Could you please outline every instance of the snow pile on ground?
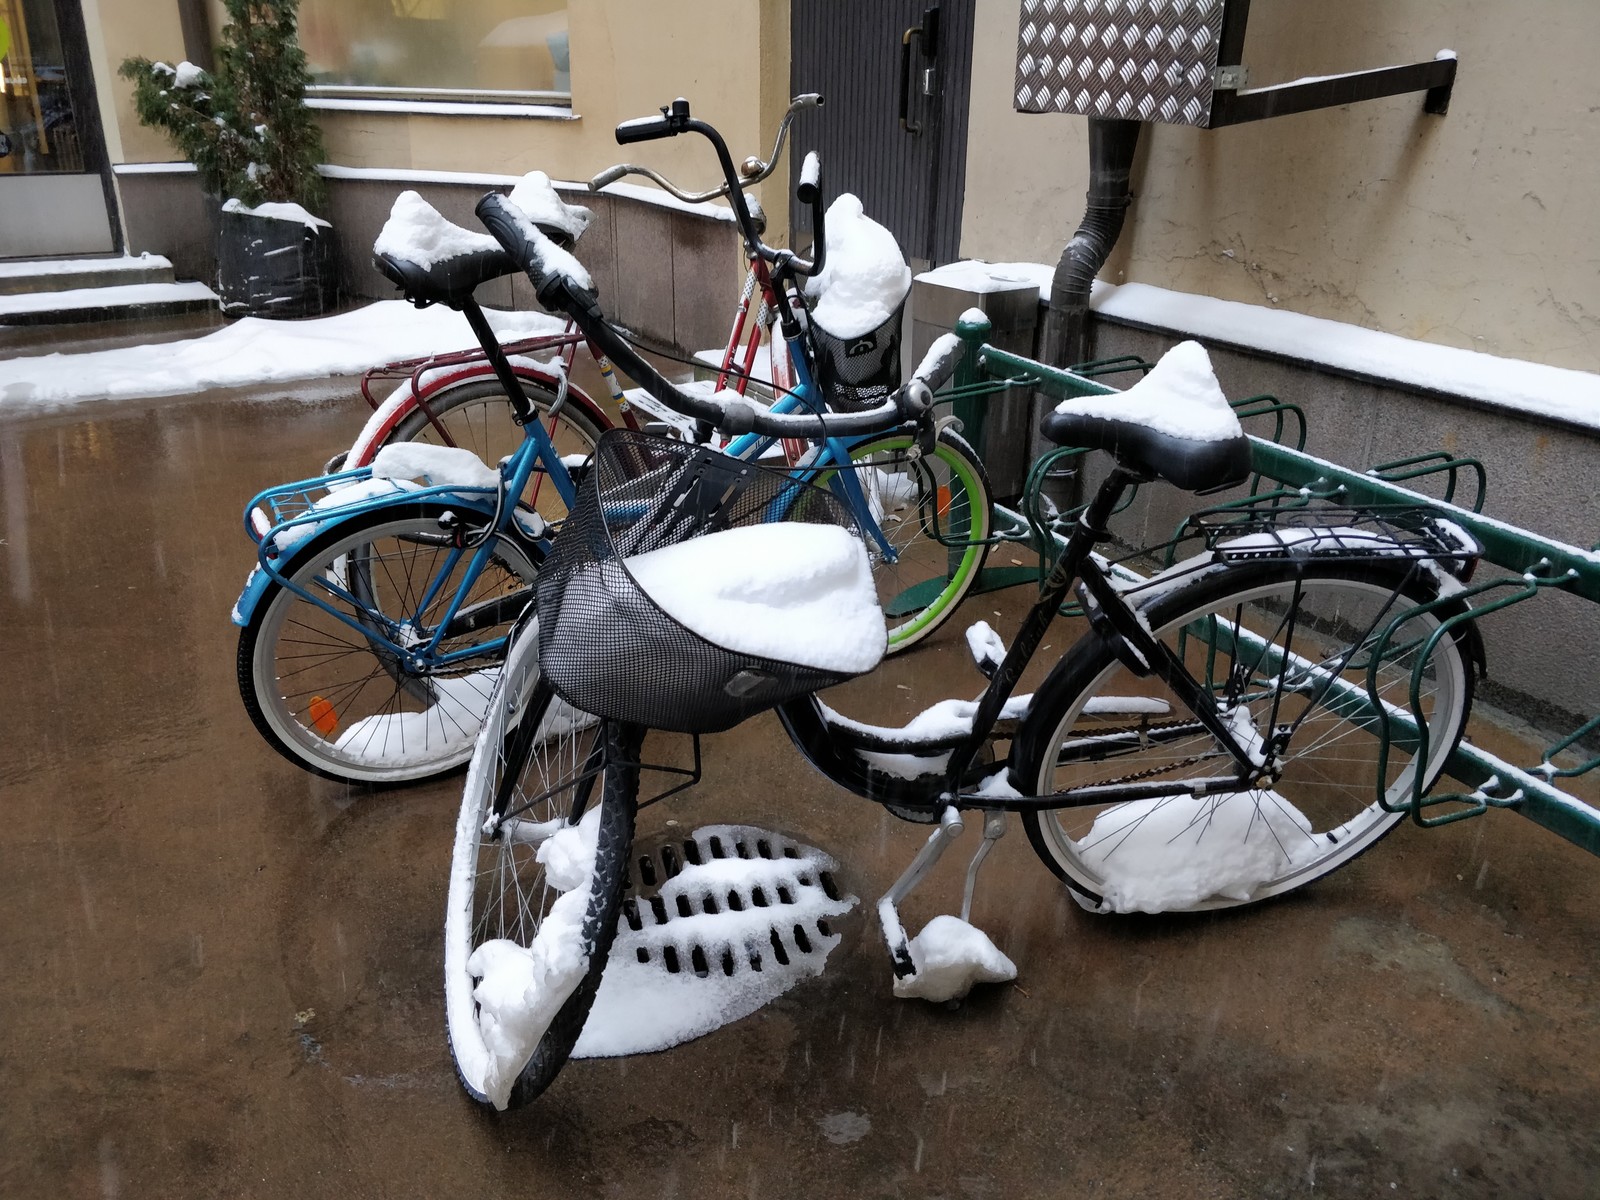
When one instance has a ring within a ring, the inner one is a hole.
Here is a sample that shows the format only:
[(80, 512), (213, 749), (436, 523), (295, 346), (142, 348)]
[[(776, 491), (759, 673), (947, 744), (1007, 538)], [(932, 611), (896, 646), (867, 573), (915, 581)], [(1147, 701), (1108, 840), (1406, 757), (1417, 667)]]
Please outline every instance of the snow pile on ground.
[(415, 191), (407, 190), (397, 196), (386, 221), (373, 245), (373, 253), (412, 262), (426, 270), (443, 261), (460, 256), (498, 251), (500, 244), (485, 232), (468, 230), (448, 220)]
[[(658, 889), (670, 919), (657, 923), (650, 904), (640, 902), (641, 930), (621, 922), (593, 1008), (572, 1056), (579, 1058), (610, 1057), (663, 1050), (709, 1033), (759, 1010), (803, 980), (820, 974), (841, 935), (821, 932), (818, 924), (846, 914), (857, 902), (854, 896), (829, 897), (821, 876), (837, 865), (820, 851), (790, 843), (771, 858), (711, 857), (712, 838), (726, 846), (782, 843), (779, 836), (749, 827), (709, 826), (690, 835), (701, 850), (701, 863), (690, 863)], [(708, 974), (698, 976), (692, 966), (696, 947), (703, 953)], [(665, 965), (665, 949), (671, 947), (681, 969), (670, 973)], [(781, 958), (774, 944), (775, 934), (784, 945)], [(682, 897), (691, 915), (683, 916)]]
[(356, 720), (339, 736), (334, 749), (372, 765), (402, 764), (422, 751), (440, 755), (469, 746), (475, 739), (485, 717), (491, 693), (500, 671), (498, 667), (458, 677), (430, 677), (435, 702), (423, 711), (382, 712)]
[(464, 448), (439, 446), (420, 442), (400, 442), (385, 446), (374, 457), (371, 468), (373, 480), (408, 480), (423, 479), (435, 486), (454, 486), (478, 488), (498, 488), (500, 481), (499, 472), (488, 466), (472, 451)]
[(1013, 962), (997, 948), (983, 931), (953, 915), (941, 915), (934, 918), (906, 945), (917, 971), (912, 976), (895, 978), (893, 988), (897, 998), (919, 998), (935, 1002), (943, 1002), (963, 998), (978, 983), (1008, 982), (1016, 978), (1017, 970)]
[(680, 624), (717, 645), (733, 651), (843, 674), (861, 674), (875, 667), (886, 651), (886, 628), (865, 548), (857, 537), (841, 526), (780, 522), (720, 531), (625, 559), (626, 568), (651, 600)]
[(1132, 421), (1169, 436), (1196, 441), (1219, 441), (1242, 436), (1240, 424), (1215, 378), (1207, 352), (1198, 342), (1185, 341), (1169, 350), (1145, 377), (1124, 392), (1074, 398), (1059, 403), (1055, 412), (1111, 420)]
[[(299, 321), (244, 318), (202, 337), (160, 344), (77, 354), (53, 354), (0, 361), (0, 411), (59, 406), (94, 399), (164, 396), (272, 382), (357, 374), (385, 362), (459, 350), (475, 345), (471, 330), (460, 314), (438, 306), (420, 310), (400, 300), (381, 302), (335, 316)], [(484, 311), (503, 342), (562, 331), (565, 324), (543, 313)]]
[(833, 336), (844, 339), (864, 336), (890, 321), (910, 290), (912, 275), (891, 232), (865, 215), (860, 199), (843, 192), (828, 208), (825, 219), (826, 253), (823, 271), (807, 284), (807, 293), (814, 302), (810, 313), (814, 322)]
[(598, 845), (601, 805), (592, 806), (577, 826), (567, 826), (541, 843), (536, 855), (551, 887), (563, 893), (547, 910), (531, 945), (526, 948), (506, 938), (482, 942), (468, 959), (467, 969), (478, 981), (473, 993), (478, 1005), (478, 1022), (489, 1057), (483, 1081), (483, 1091), (496, 1108), (504, 1109), (517, 1079), (558, 1012), (588, 971), (589, 955), (581, 934)]
[(1261, 883), (1278, 875), (1315, 849), (1311, 821), (1276, 791), (1263, 790), (1193, 799), (1150, 799), (1116, 805), (1100, 812), (1086, 837), (1073, 845), (1086, 866), (1101, 876), (1106, 908), (1117, 913), (1186, 910), (1212, 897), (1246, 901)]

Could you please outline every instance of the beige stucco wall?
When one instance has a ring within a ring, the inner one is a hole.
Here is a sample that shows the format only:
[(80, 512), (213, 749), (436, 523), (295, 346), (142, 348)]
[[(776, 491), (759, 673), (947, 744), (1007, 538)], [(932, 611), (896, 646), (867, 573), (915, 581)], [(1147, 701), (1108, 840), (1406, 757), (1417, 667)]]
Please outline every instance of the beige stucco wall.
[[(736, 157), (765, 152), (788, 98), (788, 0), (569, 0), (574, 120), (507, 119), (472, 115), (433, 116), (386, 112), (320, 112), (329, 162), (342, 166), (503, 173), (543, 169), (555, 178), (583, 180), (624, 157), (643, 162), (686, 184), (708, 186), (719, 180), (716, 163), (703, 139), (688, 138), (621, 148), (611, 133), (619, 120), (648, 114), (679, 94), (691, 99), (694, 113), (721, 129)], [(174, 0), (85, 0), (96, 56), (113, 71), (123, 57), (136, 53), (174, 61), (182, 56), (182, 34)], [(108, 74), (101, 81), (103, 112), (115, 162), (171, 161), (175, 154), (164, 136), (141, 127), (132, 113), (130, 85)], [(787, 227), (784, 189), (770, 184), (762, 196), (776, 232)], [(212, 4), (213, 29), (220, 31), (226, 20), (218, 5)]]
[[(1462, 62), (1448, 116), (1425, 116), (1418, 94), (1210, 131), (1148, 125), (1134, 170), (1135, 203), (1120, 246), (1100, 276), (1290, 309), (1419, 339), (1584, 370), (1600, 369), (1600, 87), (1592, 59), (1600, 41), (1600, 6), (1552, 0), (1507, 4), (1493, 0), (1284, 0), (1253, 8), (1244, 57), (1253, 87), (1321, 74), (1427, 59), (1447, 46)], [(1055, 262), (1081, 215), (1087, 178), (1084, 118), (1016, 114), (1010, 103), (1020, 0), (978, 0), (962, 253), (983, 259)]]
[[(677, 95), (689, 98), (695, 115), (714, 124), (725, 136), (736, 160), (752, 153), (764, 154), (786, 101), (788, 70), (788, 8), (785, 0), (570, 0), (569, 9), (573, 121), (335, 112), (321, 112), (330, 163), (348, 166), (518, 173), (540, 168), (556, 178), (583, 180), (624, 158), (648, 164), (684, 185), (708, 187), (720, 178), (710, 147), (697, 136), (619, 148), (612, 131), (620, 120), (650, 114)], [(783, 217), (781, 189), (772, 186), (761, 198), (775, 218)], [(773, 220), (774, 230), (785, 228), (786, 220)]]
[(115, 75), (124, 58), (140, 56), (173, 63), (183, 59), (183, 37), (177, 7), (168, 0), (81, 0), (97, 95), (110, 159), (115, 163), (171, 160), (175, 154), (165, 134), (142, 126), (134, 115), (131, 83)]

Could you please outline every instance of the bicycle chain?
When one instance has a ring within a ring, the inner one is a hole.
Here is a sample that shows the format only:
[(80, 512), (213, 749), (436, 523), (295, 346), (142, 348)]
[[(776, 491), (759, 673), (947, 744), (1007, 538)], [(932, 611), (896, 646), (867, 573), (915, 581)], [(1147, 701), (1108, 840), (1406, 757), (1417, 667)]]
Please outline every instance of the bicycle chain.
[[(1138, 781), (1195, 764), (1211, 756), (1206, 754), (1198, 754), (1188, 758), (1162, 764), (1109, 779), (1097, 781), (1093, 786), (1115, 786)], [(1178, 720), (1166, 722), (1143, 724), (1137, 727), (1128, 727), (1105, 731), (1094, 736), (1115, 736), (1124, 734), (1139, 735), (1152, 729), (1175, 728), (1192, 722)]]

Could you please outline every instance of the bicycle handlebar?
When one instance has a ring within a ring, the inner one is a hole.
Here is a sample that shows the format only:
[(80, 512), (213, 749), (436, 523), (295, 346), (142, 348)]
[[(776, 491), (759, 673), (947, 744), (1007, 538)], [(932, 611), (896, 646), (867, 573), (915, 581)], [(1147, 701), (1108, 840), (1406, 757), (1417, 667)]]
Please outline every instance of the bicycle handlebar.
[(954, 334), (946, 334), (936, 341), (909, 381), (873, 408), (859, 413), (775, 414), (739, 395), (706, 398), (682, 391), (646, 362), (605, 318), (593, 293), (574, 277), (563, 258), (577, 265), (504, 195), (489, 192), (474, 209), (482, 223), (530, 279), (542, 306), (566, 312), (577, 327), (619, 367), (661, 402), (688, 417), (707, 422), (726, 433), (815, 440), (876, 432), (928, 416), (933, 403), (933, 392), (950, 377), (962, 355), (964, 345)]
[[(770, 154), (766, 160), (748, 158), (740, 167), (740, 188), (747, 189), (767, 179), (777, 167), (793, 119), (799, 112), (822, 106), (824, 98), (814, 92), (795, 96), (780, 122)], [(644, 176), (678, 199), (687, 203), (701, 203), (729, 195), (727, 182), (701, 192), (691, 192), (678, 186), (652, 168), (632, 163), (621, 163), (606, 169), (589, 181), (589, 189), (596, 192), (630, 174)], [(617, 140), (622, 144), (674, 135), (682, 129), (660, 132), (660, 126), (668, 119), (665, 111), (662, 117), (649, 117), (623, 122), (617, 128)]]

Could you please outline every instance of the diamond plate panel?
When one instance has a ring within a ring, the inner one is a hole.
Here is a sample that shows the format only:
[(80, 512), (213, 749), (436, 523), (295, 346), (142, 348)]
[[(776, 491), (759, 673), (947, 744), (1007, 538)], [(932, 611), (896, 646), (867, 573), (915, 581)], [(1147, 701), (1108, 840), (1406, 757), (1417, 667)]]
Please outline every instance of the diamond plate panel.
[(1022, 112), (1063, 112), (1089, 116), (1154, 121), (1204, 127), (1209, 120), (1212, 100), (1212, 73), (1217, 64), (1224, 0), (1021, 0), (1014, 107)]

